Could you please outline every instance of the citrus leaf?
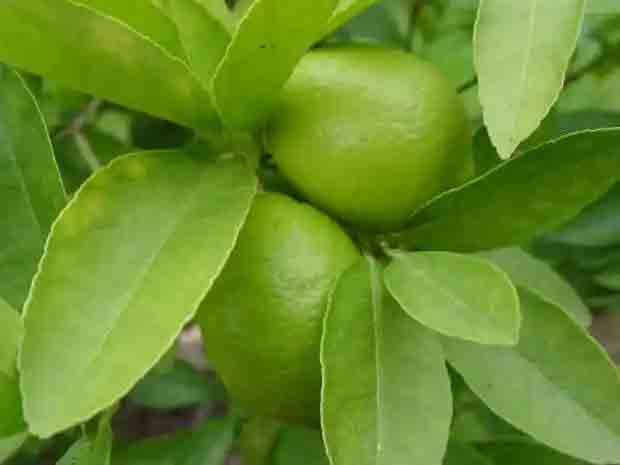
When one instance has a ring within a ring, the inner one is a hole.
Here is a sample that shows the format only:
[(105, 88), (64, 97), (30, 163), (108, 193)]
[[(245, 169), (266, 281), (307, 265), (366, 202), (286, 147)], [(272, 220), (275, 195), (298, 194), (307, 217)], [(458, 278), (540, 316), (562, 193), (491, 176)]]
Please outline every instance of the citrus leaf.
[(326, 35), (333, 32), (352, 18), (377, 2), (377, 0), (339, 0), (337, 5), (330, 18), (324, 33)]
[(45, 124), (34, 97), (22, 79), (16, 72), (0, 66), (0, 197), (2, 204), (0, 219), (0, 294), (15, 308), (21, 310), (52, 222), (65, 203), (65, 194)]
[(214, 78), (213, 89), (217, 107), (226, 124), (235, 128), (247, 128), (259, 125), (272, 108), (281, 88), (292, 73), (297, 63), (314, 42), (318, 40), (336, 4), (336, 0), (299, 0), (295, 2), (284, 2), (280, 0), (256, 0), (247, 11), (235, 30), (232, 40)]
[(559, 451), (598, 464), (620, 462), (620, 374), (602, 348), (571, 318), (564, 311), (527, 290), (520, 289), (523, 322), (519, 344), (514, 348), (489, 347), (452, 339), (443, 339), (448, 360), (461, 375), (476, 394), (496, 413), (539, 441)]
[(191, 67), (206, 86), (209, 85), (217, 67), (225, 53), (231, 38), (230, 34), (223, 24), (216, 18), (212, 16), (206, 8), (196, 0), (161, 0), (162, 8), (173, 20), (177, 25), (179, 36)]
[(518, 340), (520, 323), (519, 302), (516, 290), (504, 272), (486, 260), (475, 257), (445, 252), (430, 252), (410, 253), (394, 252), (393, 260), (385, 271), (384, 277), (387, 288), (407, 313), (422, 324), (442, 334), (484, 344), (503, 345), (515, 345)]
[(91, 434), (84, 434), (74, 443), (68, 449), (56, 465), (110, 465), (113, 439), (113, 433), (110, 425), (111, 411), (101, 416), (98, 422), (97, 429)]
[(222, 465), (233, 443), (234, 437), (235, 422), (232, 418), (223, 419), (209, 420), (196, 430), (167, 435), (144, 440), (123, 446), (114, 447), (112, 465)]
[(456, 442), (450, 442), (444, 462), (444, 465), (494, 465), (494, 462), (480, 453), (472, 446)]
[(592, 321), (590, 312), (577, 293), (551, 266), (516, 247), (478, 253), (478, 255), (494, 263), (507, 273), (515, 284), (526, 288), (535, 293), (545, 300), (558, 306), (569, 313), (577, 321), (585, 327), (589, 327)]
[(239, 449), (242, 462), (245, 465), (273, 465), (271, 462), (271, 457), (273, 453), (281, 431), (285, 425), (279, 421), (268, 417), (256, 416), (244, 422), (239, 439)]
[(152, 0), (75, 0), (75, 3), (87, 6), (104, 14), (117, 19), (154, 42), (160, 45), (170, 53), (182, 59), (186, 59), (180, 43), (175, 24), (153, 4)]
[(33, 433), (46, 437), (85, 420), (122, 397), (166, 352), (184, 325), (191, 318), (228, 258), (256, 190), (256, 180), (244, 163), (236, 158), (209, 159), (177, 151), (159, 151), (134, 154), (117, 159), (86, 182), (55, 223), (25, 310), (25, 333), (20, 360), (25, 416)]
[(169, 371), (162, 373), (152, 372), (138, 383), (130, 394), (129, 399), (135, 404), (157, 409), (169, 409), (185, 407), (208, 402), (214, 397), (213, 389), (205, 375), (198, 372), (185, 362), (177, 360)]
[(586, 14), (605, 15), (620, 14), (620, 3), (617, 2), (617, 0), (587, 0)]
[(216, 130), (218, 125), (216, 114), (207, 91), (190, 71), (185, 63), (142, 35), (115, 19), (68, 0), (7, 0), (0, 3), (0, 23), (4, 24), (0, 32), (0, 60), (31, 72), (43, 75), (63, 84), (131, 108), (142, 111), (207, 132)]
[(4, 439), (23, 432), (25, 427), (22, 416), (18, 377), (16, 366), (17, 353), (23, 330), (21, 320), (17, 312), (8, 304), (0, 298), (0, 353), (0, 406), (0, 438)]
[(388, 465), (408, 463), (414, 465), (440, 465), (446, 449), (452, 412), (450, 382), (438, 336), (407, 316), (394, 300), (383, 289), (378, 265), (371, 259), (361, 261), (342, 275), (332, 296), (325, 323), (321, 354), (323, 377), (322, 408), (322, 426), (327, 449), (332, 465)]
[(5, 438), (0, 438), (0, 463), (3, 463), (15, 454), (19, 450), (26, 440), (28, 436), (27, 433), (21, 433)]
[(492, 140), (503, 158), (508, 158), (522, 141), (530, 135), (538, 126), (556, 100), (563, 86), (565, 74), (571, 57), (575, 49), (584, 16), (585, 0), (562, 0), (551, 2), (540, 0), (480, 0), (474, 38), (476, 67), (478, 75), (480, 100), (483, 108), (484, 119)]
[(283, 428), (280, 434), (269, 465), (329, 465), (329, 461), (326, 454), (324, 445), (320, 431), (297, 425), (291, 425)]
[(602, 286), (615, 291), (620, 291), (620, 269), (616, 266), (602, 272), (594, 276), (594, 281)]
[(579, 216), (565, 224), (558, 230), (547, 236), (551, 241), (571, 245), (597, 247), (611, 246), (619, 242), (620, 236), (620, 217), (618, 213), (620, 206), (620, 184), (617, 184), (604, 196), (594, 203), (588, 206)]
[(585, 131), (569, 135), (543, 145), (508, 161), (466, 184), (446, 192), (437, 197), (413, 217), (410, 229), (400, 235), (402, 246), (469, 252), (522, 244), (576, 216), (582, 209), (608, 191), (620, 177), (620, 129), (604, 129), (595, 131)]
[(553, 465), (587, 465), (586, 462), (570, 457), (538, 444), (518, 443), (506, 443), (498, 442), (481, 445), (480, 450), (496, 464), (507, 465), (532, 465), (536, 464)]

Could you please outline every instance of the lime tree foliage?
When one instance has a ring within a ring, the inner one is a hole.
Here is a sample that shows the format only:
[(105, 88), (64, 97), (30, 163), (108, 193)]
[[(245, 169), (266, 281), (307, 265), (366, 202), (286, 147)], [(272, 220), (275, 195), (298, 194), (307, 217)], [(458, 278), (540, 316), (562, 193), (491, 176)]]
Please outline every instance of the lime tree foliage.
[[(0, 10), (0, 463), (78, 465), (222, 465), (239, 454), (245, 465), (423, 465), (620, 464), (620, 377), (617, 366), (588, 331), (595, 311), (620, 309), (620, 3), (615, 0), (237, 0), (2, 0)], [(122, 422), (129, 408), (163, 412), (181, 409), (216, 411), (192, 429), (131, 441)], [(189, 327), (201, 330), (209, 362), (181, 360), (176, 343)]]

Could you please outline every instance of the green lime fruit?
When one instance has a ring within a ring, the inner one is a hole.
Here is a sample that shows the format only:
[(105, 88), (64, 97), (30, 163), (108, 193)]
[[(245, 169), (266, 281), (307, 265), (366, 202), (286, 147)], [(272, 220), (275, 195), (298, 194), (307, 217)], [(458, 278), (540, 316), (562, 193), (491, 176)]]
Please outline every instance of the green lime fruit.
[(411, 54), (397, 50), (368, 46), (344, 46), (313, 51), (304, 57), (285, 88), (265, 131), (266, 148), (271, 153), (284, 176), (311, 202), (347, 222), (368, 230), (387, 232), (402, 228), (411, 214), (434, 196), (467, 180), (474, 172), (471, 129), (464, 107), (452, 84), (432, 65)]
[(329, 291), (338, 276), (359, 259), (359, 251), (343, 230), (329, 217), (310, 206), (280, 194), (267, 193), (258, 195), (227, 265), (202, 305), (198, 319), (204, 334), (207, 355), (214, 365), (232, 397), (244, 408), (256, 414), (294, 422), (318, 424), (321, 379), (319, 353), (323, 317)]

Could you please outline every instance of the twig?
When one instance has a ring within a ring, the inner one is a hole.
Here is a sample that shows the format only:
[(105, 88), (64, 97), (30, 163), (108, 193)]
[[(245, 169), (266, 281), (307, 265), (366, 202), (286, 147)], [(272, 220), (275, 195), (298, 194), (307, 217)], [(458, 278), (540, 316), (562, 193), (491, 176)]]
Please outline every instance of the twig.
[(462, 84), (457, 88), (457, 93), (462, 93), (470, 89), (478, 84), (478, 80), (477, 77), (473, 77), (472, 79)]

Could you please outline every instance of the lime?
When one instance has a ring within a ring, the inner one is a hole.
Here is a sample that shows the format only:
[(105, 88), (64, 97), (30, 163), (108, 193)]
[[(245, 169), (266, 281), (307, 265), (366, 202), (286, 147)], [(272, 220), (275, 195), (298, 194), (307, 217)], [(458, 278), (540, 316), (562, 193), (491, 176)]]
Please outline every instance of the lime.
[(233, 398), (252, 413), (294, 422), (318, 423), (321, 379), (319, 353), (323, 317), (330, 289), (340, 274), (359, 258), (358, 250), (346, 233), (331, 219), (314, 208), (280, 194), (266, 193), (258, 196), (227, 265), (201, 307), (198, 319), (204, 334), (207, 354)]
[(474, 172), (470, 126), (463, 106), (451, 83), (430, 64), (411, 54), (398, 50), (369, 46), (344, 46), (315, 50), (304, 57), (286, 86), (265, 132), (266, 145), (284, 176), (311, 202), (347, 222), (369, 230), (388, 231), (401, 228), (414, 211), (435, 195), (468, 179)]

